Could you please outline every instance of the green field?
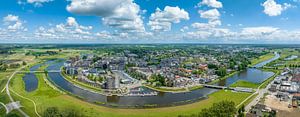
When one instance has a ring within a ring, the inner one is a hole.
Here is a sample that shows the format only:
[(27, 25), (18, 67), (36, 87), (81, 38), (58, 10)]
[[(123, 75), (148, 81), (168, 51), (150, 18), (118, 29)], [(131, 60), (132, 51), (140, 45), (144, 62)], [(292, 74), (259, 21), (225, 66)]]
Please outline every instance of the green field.
[(261, 62), (265, 61), (274, 57), (275, 55), (272, 53), (268, 53), (268, 54), (261, 56), (258, 58), (251, 60), (251, 65), (249, 66), (253, 66)]
[(238, 81), (230, 85), (230, 87), (241, 87), (252, 88), (256, 88), (261, 84), (258, 84), (250, 82), (243, 80), (238, 80)]
[[(201, 111), (201, 109), (209, 107), (214, 103), (224, 100), (234, 101), (237, 105), (250, 95), (250, 93), (240, 93), (222, 90), (215, 93), (209, 95), (209, 98), (201, 101), (190, 104), (179, 106), (159, 108), (139, 109), (125, 109), (111, 108), (100, 106), (93, 104), (80, 100), (68, 95), (62, 94), (57, 91), (53, 89), (44, 82), (43, 78), (45, 78), (44, 74), (37, 74), (39, 81), (39, 85), (37, 90), (32, 92), (28, 93), (24, 90), (24, 84), (21, 78), (23, 76), (19, 73), (12, 81), (11, 88), (16, 92), (23, 96), (32, 100), (36, 103), (38, 113), (41, 114), (46, 108), (51, 107), (57, 107), (61, 110), (70, 110), (70, 109), (78, 111), (87, 116), (114, 117), (124, 116), (133, 117), (157, 117), (163, 116), (172, 117), (177, 116), (181, 114), (195, 114)], [(37, 116), (34, 112), (34, 106), (32, 102), (26, 99), (20, 97), (16, 95), (13, 95), (16, 100), (20, 100), (22, 105), (25, 106), (23, 110), (32, 116)]]
[[(290, 65), (293, 65), (300, 66), (300, 52), (294, 49), (283, 49), (281, 50), (277, 50), (280, 52), (280, 56), (281, 55), (279, 59), (268, 64), (266, 65), (269, 67), (277, 67), (278, 69), (282, 69), (286, 67), (290, 67)], [(290, 56), (291, 56), (294, 55), (298, 56), (298, 58), (291, 60), (283, 60), (286, 58)]]

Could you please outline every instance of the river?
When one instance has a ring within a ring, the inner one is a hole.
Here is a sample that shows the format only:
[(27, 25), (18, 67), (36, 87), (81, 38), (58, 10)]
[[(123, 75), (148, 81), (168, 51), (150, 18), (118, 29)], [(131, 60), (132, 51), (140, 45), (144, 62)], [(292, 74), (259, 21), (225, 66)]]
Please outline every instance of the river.
[[(102, 105), (118, 107), (132, 107), (155, 106), (170, 106), (190, 103), (204, 99), (206, 99), (208, 95), (214, 92), (219, 91), (217, 89), (203, 88), (183, 93), (172, 93), (158, 92), (158, 95), (154, 96), (107, 96), (100, 94), (87, 90), (81, 88), (76, 86), (63, 78), (63, 76), (59, 73), (48, 73), (49, 78), (51, 82), (61, 89), (66, 91), (89, 102), (93, 103), (97, 102)], [(262, 82), (273, 75), (273, 72), (268, 72), (264, 71), (254, 68), (248, 68), (248, 69), (232, 76), (220, 82), (219, 85), (228, 86), (233, 83), (239, 80), (244, 80), (256, 83)], [(61, 66), (63, 66), (63, 61), (59, 62), (48, 64), (47, 71), (55, 71), (60, 70)], [(278, 59), (279, 54), (275, 53), (275, 57), (269, 60), (262, 62), (258, 66), (264, 65), (274, 60)], [(151, 92), (152, 90), (144, 87), (140, 87), (143, 89), (142, 92)]]

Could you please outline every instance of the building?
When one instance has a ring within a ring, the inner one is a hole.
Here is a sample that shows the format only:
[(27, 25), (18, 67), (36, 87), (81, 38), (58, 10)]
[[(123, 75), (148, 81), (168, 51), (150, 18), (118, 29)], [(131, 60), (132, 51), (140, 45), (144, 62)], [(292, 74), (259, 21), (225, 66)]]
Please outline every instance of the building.
[(274, 92), (276, 92), (278, 89), (278, 85), (274, 84), (272, 84), (269, 89), (269, 91)]
[(104, 87), (107, 89), (114, 90), (120, 88), (120, 79), (117, 77), (108, 76), (106, 79), (106, 82)]
[(250, 113), (254, 114), (255, 116), (256, 117), (263, 117), (264, 116), (264, 112), (266, 112), (266, 106), (262, 104), (257, 104), (254, 106), (253, 107), (250, 111)]
[(296, 74), (292, 77), (291, 81), (293, 82), (300, 83), (300, 74)]
[(78, 73), (78, 68), (72, 67), (65, 67), (65, 70), (66, 74), (71, 75), (77, 75)]

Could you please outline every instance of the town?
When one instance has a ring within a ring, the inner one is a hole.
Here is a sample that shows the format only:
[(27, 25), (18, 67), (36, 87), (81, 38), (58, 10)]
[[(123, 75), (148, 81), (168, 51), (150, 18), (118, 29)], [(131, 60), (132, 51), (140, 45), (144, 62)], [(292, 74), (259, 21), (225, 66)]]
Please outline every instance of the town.
[[(112, 54), (100, 56), (96, 54), (84, 54), (77, 56), (70, 57), (64, 64), (63, 70), (65, 74), (80, 82), (102, 89), (106, 89), (111, 93), (128, 93), (130, 89), (142, 86), (145, 86), (155, 90), (155, 89), (167, 91), (187, 91), (191, 89), (203, 86), (202, 84), (212, 84), (220, 78), (232, 73), (246, 69), (251, 63), (250, 59), (255, 58), (265, 53), (269, 52), (269, 50), (262, 48), (230, 48), (223, 50), (219, 49), (223, 47), (193, 49), (195, 48), (183, 49), (155, 50), (139, 50), (135, 49), (131, 50), (117, 50), (120, 52), (115, 52)], [(249, 53), (246, 55), (242, 53)]]

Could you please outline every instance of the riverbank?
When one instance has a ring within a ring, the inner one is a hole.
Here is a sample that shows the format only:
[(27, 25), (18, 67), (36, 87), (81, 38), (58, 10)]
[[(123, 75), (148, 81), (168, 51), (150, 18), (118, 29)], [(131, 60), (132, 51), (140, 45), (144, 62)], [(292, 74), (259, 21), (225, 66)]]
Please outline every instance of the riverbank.
[(255, 83), (253, 83), (248, 81), (242, 80), (238, 80), (238, 81), (230, 85), (230, 87), (240, 87), (251, 88), (255, 89), (261, 84)]
[(262, 70), (274, 72), (275, 74), (260, 84), (259, 89), (261, 89), (266, 88), (268, 84), (274, 80), (276, 76), (277, 76), (282, 72), (280, 70), (270, 69), (262, 69)]
[[(239, 104), (244, 100), (252, 94), (248, 93), (244, 93), (221, 90), (214, 93), (208, 95), (208, 99), (206, 99), (189, 104), (176, 106), (156, 108), (140, 109), (127, 109), (111, 108), (102, 106), (84, 101), (79, 98), (74, 98), (77, 96), (62, 94), (55, 90), (45, 82), (41, 79), (47, 78), (44, 73), (36, 73), (39, 80), (39, 85), (38, 89), (32, 92), (28, 93), (24, 91), (24, 86), (16, 85), (14, 84), (22, 84), (21, 76), (17, 76), (20, 78), (14, 78), (12, 84), (12, 88), (21, 95), (27, 97), (35, 102), (37, 107), (40, 114), (48, 107), (57, 107), (61, 110), (72, 109), (83, 114), (87, 116), (119, 117), (119, 116), (142, 117), (156, 117), (160, 116), (171, 117), (175, 117), (179, 115), (185, 114), (187, 115), (196, 114), (201, 111), (201, 109), (210, 107), (214, 103), (224, 100), (233, 101), (237, 104)], [(20, 100), (22, 105), (25, 106), (24, 111), (28, 112), (31, 116), (35, 116), (35, 113), (33, 111), (34, 106), (32, 102), (25, 99), (23, 99), (19, 96), (12, 94), (16, 100)], [(221, 80), (227, 79), (228, 78), (239, 72), (234, 72), (230, 74), (215, 81), (215, 83)], [(203, 87), (200, 86), (195, 88), (198, 89)], [(43, 87), (44, 88), (40, 88), (40, 85)], [(146, 115), (145, 113), (150, 113)], [(56, 94), (52, 92), (58, 93)], [(247, 100), (244, 104), (246, 104)], [(251, 100), (252, 98), (248, 99)], [(176, 110), (176, 112), (173, 111)]]
[[(199, 113), (201, 109), (210, 107), (213, 103), (225, 100), (233, 101), (238, 104), (248, 97), (251, 93), (244, 93), (236, 92), (221, 90), (217, 92), (210, 94), (207, 99), (190, 104), (178, 106), (170, 107), (155, 108), (143, 109), (124, 109), (112, 108), (101, 106), (86, 102), (68, 95), (62, 94), (48, 86), (42, 79), (46, 76), (40, 72), (37, 76), (39, 80), (39, 85), (38, 89), (32, 92), (28, 93), (23, 89), (23, 85), (22, 81), (20, 75), (13, 79), (12, 84), (22, 84), (22, 85), (11, 85), (14, 91), (18, 92), (19, 94), (28, 98), (36, 102), (37, 106), (37, 111), (41, 114), (46, 108), (51, 107), (57, 107), (61, 110), (70, 109), (80, 112), (85, 115), (88, 116), (114, 117), (128, 116), (133, 117), (157, 117), (161, 116), (168, 117), (175, 117), (179, 115), (185, 114), (187, 115)], [(24, 110), (26, 112), (31, 116), (36, 116), (32, 111), (33, 106), (32, 102), (21, 98), (17, 96), (13, 97), (21, 101), (21, 104), (26, 107)]]
[(251, 88), (255, 89), (259, 87), (260, 86), (261, 86), (260, 89), (263, 88), (265, 88), (275, 77), (279, 75), (280, 71), (281, 70), (269, 69), (260, 69), (264, 71), (274, 72), (274, 75), (273, 75), (262, 82), (260, 83), (254, 83), (247, 81), (243, 80), (239, 80), (236, 82), (230, 85), (230, 87), (240, 87)]
[(240, 72), (242, 71), (235, 71), (221, 78), (219, 78), (213, 81), (208, 83), (210, 85), (216, 84), (217, 83), (228, 78), (233, 76), (234, 75), (239, 73)]
[(275, 58), (275, 53), (274, 55), (271, 51), (271, 53), (269, 53), (265, 55), (261, 56), (258, 58), (251, 60), (251, 64), (249, 66), (251, 67), (257, 64), (262, 62), (273, 58), (274, 56)]
[[(38, 89), (34, 91), (29, 93), (24, 90), (24, 82), (22, 82), (22, 74), (20, 74), (14, 78), (11, 85), (12, 85), (13, 90), (17, 92), (21, 95), (29, 99), (34, 101), (36, 104), (38, 113), (41, 114), (46, 108), (51, 107), (57, 107), (62, 110), (68, 109), (72, 109), (76, 111), (81, 112), (85, 115), (90, 116), (97, 116), (101, 115), (105, 117), (117, 116), (116, 117), (122, 116), (143, 117), (147, 116), (143, 113), (153, 113), (146, 117), (155, 117), (161, 116), (172, 117), (180, 115), (184, 113), (189, 115), (198, 113), (202, 108), (210, 107), (213, 103), (224, 100), (228, 100), (233, 101), (237, 104), (242, 101), (243, 97), (247, 97), (250, 93), (241, 93), (222, 90), (211, 94), (208, 97), (208, 99), (203, 100), (190, 104), (178, 106), (167, 107), (144, 109), (124, 109), (112, 108), (100, 106), (90, 103), (84, 101), (73, 97), (69, 95), (62, 94), (48, 86), (46, 82), (42, 81), (46, 77), (44, 73), (37, 73), (37, 76), (39, 83)], [(21, 104), (25, 107), (24, 110), (26, 112), (31, 116), (37, 116), (31, 109), (35, 107), (31, 100), (24, 99), (19, 96), (13, 94), (14, 98), (21, 101)], [(181, 110), (175, 113), (171, 111), (175, 110), (174, 109)], [(219, 99), (223, 96), (227, 96), (225, 98)], [(15, 84), (23, 84), (21, 85), (13, 85)], [(129, 111), (131, 113), (125, 113)]]
[(63, 77), (63, 78), (72, 83), (87, 89), (97, 92), (101, 94), (104, 92), (99, 88), (94, 87), (83, 83), (71, 78), (71, 76), (69, 76), (62, 71), (64, 70), (61, 70), (61, 74)]
[[(159, 87), (155, 87), (148, 85), (143, 85), (146, 87), (156, 91), (165, 92), (178, 93), (183, 92), (187, 92), (203, 88), (205, 86), (201, 85), (198, 85), (190, 87), (184, 88), (167, 88)], [(206, 84), (213, 85), (223, 80), (225, 80), (230, 77), (231, 77), (236, 74), (240, 73), (242, 71), (235, 71), (231, 73), (226, 75), (227, 76), (222, 77), (208, 83)]]

